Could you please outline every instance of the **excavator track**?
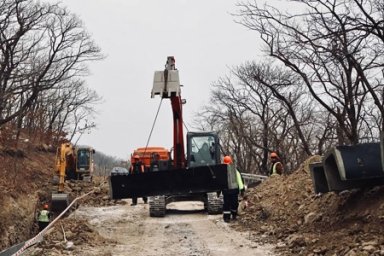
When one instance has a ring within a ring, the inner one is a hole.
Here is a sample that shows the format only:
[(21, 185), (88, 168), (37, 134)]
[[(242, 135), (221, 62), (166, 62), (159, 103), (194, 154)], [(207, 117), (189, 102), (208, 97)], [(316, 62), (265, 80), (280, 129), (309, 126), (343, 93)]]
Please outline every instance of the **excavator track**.
[(149, 213), (151, 217), (164, 217), (166, 213), (166, 200), (165, 196), (152, 196), (154, 197), (149, 197)]
[(218, 197), (216, 192), (210, 192), (212, 193), (207, 193), (207, 204), (206, 206), (208, 214), (221, 214), (223, 210), (223, 196), (221, 195)]

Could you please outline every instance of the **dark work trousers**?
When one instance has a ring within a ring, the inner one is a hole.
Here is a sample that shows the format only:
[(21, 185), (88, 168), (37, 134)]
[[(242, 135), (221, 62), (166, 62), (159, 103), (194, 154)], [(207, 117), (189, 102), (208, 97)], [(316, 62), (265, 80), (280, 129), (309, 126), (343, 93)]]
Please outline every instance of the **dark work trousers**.
[[(132, 165), (131, 173), (134, 174), (140, 174), (145, 171), (145, 169), (142, 162), (140, 160)], [(137, 201), (138, 199), (137, 197), (133, 197), (132, 200), (132, 205), (137, 205)], [(148, 199), (147, 197), (143, 197), (144, 204), (145, 203), (147, 203)]]
[[(133, 197), (132, 200), (132, 205), (136, 205), (137, 203), (138, 198), (137, 197)], [(145, 203), (147, 203), (148, 199), (147, 197), (143, 197), (144, 204)]]
[(41, 231), (46, 228), (49, 224), (49, 222), (43, 222), (39, 221), (38, 223), (39, 229), (39, 231)]
[(223, 197), (224, 201), (223, 208), (223, 219), (225, 222), (229, 222), (232, 215), (232, 219), (236, 219), (237, 215), (237, 211), (239, 203), (238, 204), (238, 199), (239, 189), (230, 189), (232, 190), (227, 190), (223, 191)]

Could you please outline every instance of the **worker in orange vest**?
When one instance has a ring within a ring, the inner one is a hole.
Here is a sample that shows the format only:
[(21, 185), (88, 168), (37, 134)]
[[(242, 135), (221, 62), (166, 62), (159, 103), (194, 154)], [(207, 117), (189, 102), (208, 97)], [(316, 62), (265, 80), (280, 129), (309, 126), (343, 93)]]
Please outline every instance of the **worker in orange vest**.
[[(144, 173), (144, 169), (145, 170), (143, 162), (140, 160), (140, 156), (138, 155), (134, 155), (134, 161), (131, 165), (130, 170), (130, 174), (137, 174)], [(133, 197), (132, 200), (132, 206), (137, 205), (137, 197)], [(147, 203), (148, 199), (147, 197), (143, 197), (144, 204), (145, 203)]]
[(269, 173), (269, 176), (280, 175), (282, 175), (284, 172), (283, 164), (280, 161), (280, 159), (276, 152), (271, 152), (270, 156), (271, 166)]

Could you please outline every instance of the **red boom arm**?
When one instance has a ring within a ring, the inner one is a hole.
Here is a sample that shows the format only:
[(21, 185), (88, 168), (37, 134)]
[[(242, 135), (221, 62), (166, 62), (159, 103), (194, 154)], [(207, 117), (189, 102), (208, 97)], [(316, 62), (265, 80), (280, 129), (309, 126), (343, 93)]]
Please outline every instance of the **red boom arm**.
[(180, 96), (171, 96), (171, 100), (173, 115), (173, 123), (174, 129), (173, 136), (174, 144), (173, 142), (174, 152), (174, 158), (173, 160), (175, 169), (176, 168), (184, 168), (186, 163), (184, 147), (184, 141), (183, 128), (182, 105), (182, 101)]

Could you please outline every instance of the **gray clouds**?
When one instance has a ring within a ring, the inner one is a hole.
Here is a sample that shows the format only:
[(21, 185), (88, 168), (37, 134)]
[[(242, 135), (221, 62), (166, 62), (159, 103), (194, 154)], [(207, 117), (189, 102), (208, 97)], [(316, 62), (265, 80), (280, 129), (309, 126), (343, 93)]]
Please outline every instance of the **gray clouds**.
[[(180, 71), (180, 79), (183, 86), (182, 97), (188, 100), (184, 108), (184, 121), (188, 124), (192, 123), (194, 113), (209, 100), (210, 84), (228, 72), (228, 68), (256, 58), (259, 51), (257, 34), (235, 23), (230, 13), (236, 12), (235, 0), (218, 0), (210, 1), (196, 0), (192, 1), (178, 0), (157, 1), (121, 0), (63, 0), (62, 4), (71, 11), (79, 15), (88, 31), (107, 57), (104, 61), (91, 63), (90, 67), (91, 75), (86, 78), (87, 84), (98, 92), (104, 99), (104, 103), (98, 107), (100, 113), (95, 121), (99, 127), (90, 134), (84, 134), (78, 143), (91, 145), (106, 154), (126, 159), (135, 148), (145, 146), (161, 98), (150, 98), (154, 70), (163, 70), (167, 55), (175, 56), (176, 66)], [(169, 149), (172, 145), (172, 113), (169, 100), (164, 100), (150, 143), (153, 146), (163, 146)]]

